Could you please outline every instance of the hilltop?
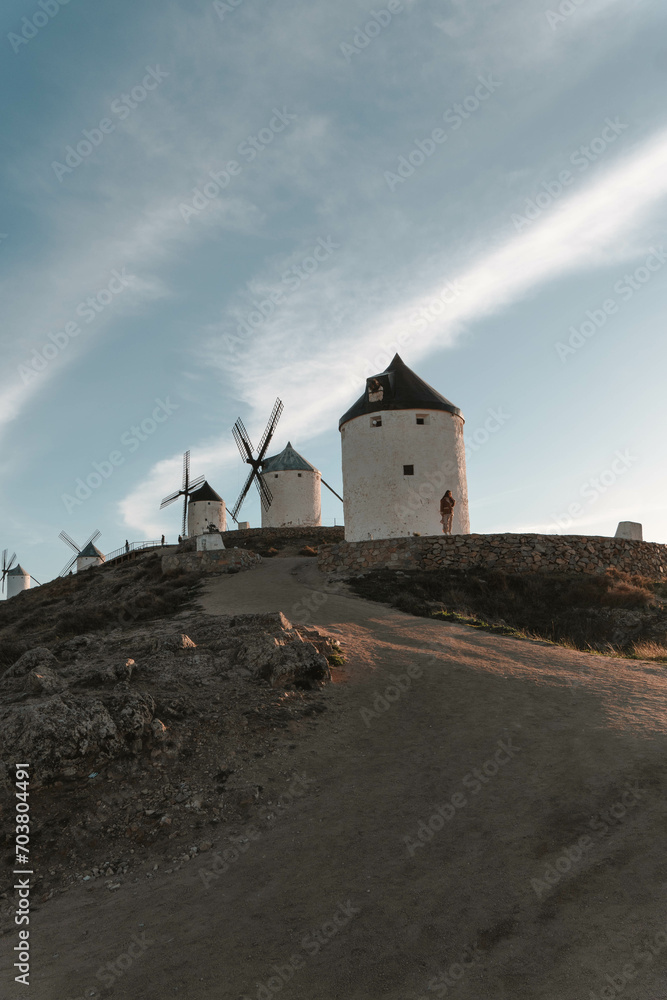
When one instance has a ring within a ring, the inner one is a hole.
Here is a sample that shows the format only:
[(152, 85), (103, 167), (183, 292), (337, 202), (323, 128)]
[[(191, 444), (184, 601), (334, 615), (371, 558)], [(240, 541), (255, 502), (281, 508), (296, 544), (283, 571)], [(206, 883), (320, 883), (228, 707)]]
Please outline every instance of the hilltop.
[[(97, 767), (87, 758), (47, 777), (33, 800), (45, 891), (31, 924), (36, 946), (32, 995), (40, 999), (104, 996), (143, 1000), (176, 996), (197, 1000), (274, 996), (410, 1000), (436, 995), (471, 1000), (563, 1000), (604, 995), (614, 980), (631, 997), (660, 997), (666, 984), (660, 957), (665, 927), (662, 884), (667, 734), (667, 685), (663, 665), (594, 654), (412, 614), (357, 596), (347, 584), (328, 581), (308, 556), (276, 556), (245, 572), (208, 579), (159, 580), (151, 560), (111, 572), (109, 588), (145, 571), (173, 607), (162, 617), (105, 626), (71, 638), (52, 636), (46, 622), (34, 621), (35, 634), (58, 662), (49, 669), (66, 685), (63, 702), (94, 694), (112, 715), (114, 697), (152, 697), (157, 708), (140, 741)], [(82, 687), (89, 673), (121, 670), (134, 659), (131, 675)], [(59, 851), (66, 852), (54, 877), (44, 867)], [(71, 612), (80, 612), (74, 577), (68, 592)], [(13, 706), (35, 706), (34, 694), (22, 691)], [(168, 734), (152, 730), (156, 715)]]

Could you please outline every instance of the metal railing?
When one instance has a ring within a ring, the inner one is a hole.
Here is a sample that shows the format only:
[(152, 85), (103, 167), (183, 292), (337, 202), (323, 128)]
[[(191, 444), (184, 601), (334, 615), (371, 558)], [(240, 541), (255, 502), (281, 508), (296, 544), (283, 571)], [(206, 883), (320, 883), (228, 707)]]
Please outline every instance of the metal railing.
[(162, 547), (162, 540), (155, 541), (143, 541), (130, 543), (110, 553), (105, 556), (105, 562), (106, 562), (130, 553), (151, 548)]

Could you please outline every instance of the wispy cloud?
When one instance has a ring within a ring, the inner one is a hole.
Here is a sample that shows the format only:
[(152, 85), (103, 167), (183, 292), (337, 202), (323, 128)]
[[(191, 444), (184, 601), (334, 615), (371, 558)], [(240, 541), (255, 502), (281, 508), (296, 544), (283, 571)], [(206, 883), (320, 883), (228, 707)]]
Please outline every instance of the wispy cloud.
[[(365, 366), (397, 349), (406, 351), (413, 363), (432, 351), (453, 344), (474, 322), (508, 307), (539, 286), (573, 272), (613, 265), (646, 250), (639, 229), (653, 206), (667, 194), (667, 132), (660, 132), (557, 205), (529, 229), (478, 255), (463, 269), (455, 272), (451, 258), (443, 255), (441, 262), (443, 280), (421, 285), (419, 261), (413, 265), (415, 280), (403, 290), (403, 301), (390, 292), (391, 277), (365, 285), (357, 275), (359, 255), (341, 250), (330, 268), (323, 268), (258, 329), (238, 364), (225, 346), (218, 348), (210, 330), (204, 360), (226, 375), (233, 374), (237, 390), (258, 423), (265, 415), (268, 403), (279, 393), (287, 406), (280, 431), (303, 442), (332, 427), (349, 402)], [(123, 515), (133, 527), (156, 522), (144, 520), (150, 507), (145, 494), (168, 489), (167, 468), (172, 481), (177, 459), (169, 467), (162, 464), (122, 502)], [(441, 314), (415, 326), (419, 310), (437, 300), (446, 281), (459, 291)], [(211, 445), (198, 457), (204, 472), (224, 464), (235, 452), (225, 443)], [(258, 279), (251, 292), (259, 295), (275, 281), (289, 260), (275, 261), (264, 281)], [(236, 329), (243, 309), (236, 308), (215, 330), (221, 340)], [(346, 322), (338, 315), (333, 322), (325, 304), (346, 300)]]

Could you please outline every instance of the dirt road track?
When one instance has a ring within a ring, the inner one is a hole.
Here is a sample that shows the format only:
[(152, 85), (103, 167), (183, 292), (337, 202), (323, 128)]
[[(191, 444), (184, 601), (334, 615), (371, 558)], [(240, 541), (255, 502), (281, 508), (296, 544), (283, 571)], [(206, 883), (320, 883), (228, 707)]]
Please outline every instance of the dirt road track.
[[(329, 709), (292, 754), (292, 770), (307, 777), (309, 790), (206, 890), (200, 875), (209, 854), (173, 875), (125, 886), (112, 894), (102, 886), (75, 889), (43, 906), (32, 918), (33, 982), (29, 991), (17, 986), (13, 995), (52, 1000), (94, 996), (155, 1000), (177, 996), (195, 1000), (284, 997), (300, 1000), (448, 997), (460, 1000), (565, 1000), (603, 996), (608, 977), (616, 977), (627, 1000), (667, 998), (667, 945), (654, 958), (642, 944), (667, 928), (664, 794), (667, 740), (667, 683), (661, 666), (610, 659), (415, 618), (331, 589), (309, 559), (268, 560), (257, 570), (208, 582), (201, 604), (207, 612), (224, 614), (275, 610), (341, 638), (348, 661), (325, 696)], [(107, 991), (94, 976), (100, 966), (126, 952), (136, 933), (150, 943)], [(375, 700), (411, 665), (423, 671), (395, 701)], [(604, 831), (591, 829), (590, 820), (611, 807), (617, 815)], [(549, 864), (559, 880), (537, 894), (530, 879), (543, 879)], [(618, 805), (629, 781), (638, 794), (622, 815)], [(290, 776), (273, 773), (267, 761), (267, 780), (286, 789)], [(575, 845), (585, 835), (590, 841), (577, 858)], [(325, 928), (316, 954), (314, 930)]]

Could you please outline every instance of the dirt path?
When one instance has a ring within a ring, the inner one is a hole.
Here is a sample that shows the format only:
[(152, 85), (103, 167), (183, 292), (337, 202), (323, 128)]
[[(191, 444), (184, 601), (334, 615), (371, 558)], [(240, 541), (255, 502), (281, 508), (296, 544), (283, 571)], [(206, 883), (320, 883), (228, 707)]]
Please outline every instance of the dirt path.
[[(293, 769), (280, 775), (266, 762), (267, 785), (287, 790), (294, 774), (302, 775), (299, 791), (274, 824), (240, 843), (241, 852), (218, 877), (210, 877), (213, 851), (177, 873), (110, 893), (103, 887), (77, 888), (43, 906), (33, 917), (33, 1000), (104, 996), (149, 1000), (179, 996), (194, 1000), (285, 997), (323, 1000), (385, 997), (398, 1000), (448, 996), (461, 1000), (565, 1000), (603, 996), (609, 977), (628, 1000), (667, 997), (667, 915), (664, 854), (667, 687), (663, 667), (581, 654), (542, 643), (493, 636), (463, 627), (418, 619), (329, 588), (310, 559), (268, 560), (257, 570), (208, 582), (202, 604), (206, 612), (223, 614), (281, 610), (294, 622), (311, 624), (341, 639), (348, 660), (324, 698), (329, 708), (292, 752)], [(94, 977), (100, 966), (128, 955), (134, 935), (139, 935), (109, 990)]]

